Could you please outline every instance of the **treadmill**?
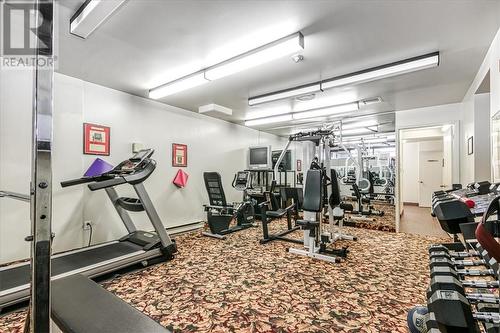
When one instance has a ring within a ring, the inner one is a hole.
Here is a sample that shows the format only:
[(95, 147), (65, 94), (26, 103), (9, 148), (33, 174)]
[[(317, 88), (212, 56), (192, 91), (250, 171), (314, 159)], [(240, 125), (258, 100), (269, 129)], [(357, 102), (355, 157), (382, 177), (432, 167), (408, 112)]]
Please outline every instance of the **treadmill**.
[[(152, 174), (156, 167), (156, 161), (150, 158), (154, 154), (154, 149), (146, 149), (138, 152), (129, 159), (122, 162), (110, 171), (97, 176), (81, 178), (62, 182), (60, 186), (65, 187), (88, 183), (88, 188), (92, 191), (104, 189), (129, 233), (118, 240), (78, 249), (58, 254), (52, 256), (52, 281), (76, 274), (81, 274), (90, 278), (94, 278), (140, 263), (145, 266), (149, 264), (172, 259), (174, 254), (177, 250), (175, 241), (170, 238), (144, 186), (143, 182)], [(24, 262), (0, 268), (0, 309), (29, 299), (30, 285), (30, 262)], [(155, 232), (137, 230), (128, 212), (145, 212), (154, 228)], [(130, 184), (134, 189), (138, 198), (119, 197), (115, 187), (123, 184)]]

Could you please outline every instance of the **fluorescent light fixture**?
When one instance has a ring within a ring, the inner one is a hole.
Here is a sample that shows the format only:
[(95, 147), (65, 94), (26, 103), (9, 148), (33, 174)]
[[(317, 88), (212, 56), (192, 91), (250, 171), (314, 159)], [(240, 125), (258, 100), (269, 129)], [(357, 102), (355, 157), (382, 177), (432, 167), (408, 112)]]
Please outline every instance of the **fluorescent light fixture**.
[(396, 140), (395, 139), (394, 135), (389, 132), (390, 133), (381, 133), (379, 132), (375, 133), (371, 132), (369, 133), (362, 133), (358, 135), (350, 135), (345, 137), (346, 142), (354, 141), (363, 139), (366, 140), (374, 140), (383, 139), (389, 142), (393, 142)]
[(205, 70), (205, 77), (210, 80), (216, 80), (239, 72), (274, 60), (297, 52), (304, 49), (304, 36), (299, 32), (275, 41), (236, 57), (210, 67)]
[(378, 131), (374, 131), (367, 128), (358, 128), (360, 129), (356, 129), (342, 130), (342, 136), (347, 135), (365, 134), (363, 133), (371, 134), (375, 133)]
[(300, 100), (300, 96), (295, 98), (293, 105), (294, 112), (298, 112), (303, 111), (327, 107), (334, 105), (339, 105), (348, 103), (359, 100), (359, 96), (356, 90), (352, 89), (344, 89), (347, 91), (336, 93), (332, 95), (322, 96), (324, 94), (316, 94), (302, 95), (307, 96), (313, 95), (316, 97), (313, 99), (304, 101)]
[(368, 144), (381, 143), (387, 143), (387, 139), (383, 138), (379, 139), (367, 139), (363, 141)]
[(247, 103), (251, 106), (263, 103), (284, 99), (302, 95), (313, 93), (317, 92), (321, 90), (320, 83), (315, 84), (307, 85), (285, 90), (282, 90), (274, 93), (261, 95), (249, 98)]
[(249, 112), (245, 118), (245, 120), (251, 120), (259, 118), (274, 116), (291, 113), (290, 112), (290, 107), (281, 106), (279, 107), (269, 108), (252, 110)]
[(381, 143), (386, 143), (386, 140), (384, 139), (379, 139), (373, 140), (375, 139), (369, 140), (365, 140), (367, 139), (361, 140), (362, 139), (358, 139), (356, 140), (352, 140), (344, 141), (345, 144), (359, 144), (363, 143), (369, 145), (376, 143), (380, 144)]
[[(247, 126), (266, 124), (278, 122), (294, 121), (291, 123), (303, 123), (299, 126), (311, 126), (318, 121), (322, 122), (326, 121), (329, 116), (343, 114), (359, 110), (359, 101), (326, 107), (312, 109), (300, 112), (291, 112), (284, 107), (278, 107), (271, 109), (266, 109), (260, 110), (255, 113), (251, 113), (247, 118), (245, 124)], [(361, 134), (367, 132), (371, 133), (375, 133), (378, 131), (370, 131), (369, 127), (374, 127), (378, 125), (378, 122), (374, 120), (369, 120), (362, 122), (351, 122), (346, 125), (344, 125), (342, 133), (349, 132), (349, 128), (361, 130)], [(272, 129), (292, 128), (298, 125), (286, 125), (288, 126), (275, 127)], [(382, 99), (376, 99), (380, 101)], [(270, 117), (272, 115), (275, 117)]]
[(178, 92), (192, 88), (203, 84), (209, 82), (204, 76), (203, 72), (200, 72), (184, 77), (161, 86), (154, 88), (149, 91), (149, 97), (153, 99), (158, 99), (170, 95), (174, 94)]
[(292, 34), (230, 59), (207, 68), (203, 69), (198, 72), (165, 84), (161, 86), (154, 88), (149, 91), (149, 97), (155, 99), (167, 96), (199, 85), (207, 82), (221, 78), (259, 65), (276, 59), (296, 52), (304, 48), (304, 36), (299, 32)]
[(292, 119), (292, 115), (290, 114), (286, 114), (288, 115), (283, 115), (271, 117), (255, 119), (253, 120), (249, 120), (245, 121), (245, 126), (252, 126), (265, 125), (273, 123), (291, 121)]
[(378, 125), (378, 121), (374, 120), (367, 120), (365, 121), (351, 122), (346, 124), (342, 124), (342, 129), (344, 130), (358, 128), (364, 128)]
[[(440, 56), (439, 51), (399, 61), (348, 74), (304, 85), (248, 98), (249, 105), (253, 105), (272, 101), (285, 98), (289, 98), (298, 96), (302, 94), (311, 93), (345, 85), (353, 85), (408, 73), (416, 71), (439, 66)], [(364, 105), (381, 102), (383, 100), (379, 99), (377, 100), (365, 100)]]
[(439, 52), (436, 52), (428, 54), (392, 63), (361, 71), (326, 80), (321, 83), (321, 87), (323, 90), (341, 86), (357, 84), (363, 83), (403, 74), (434, 67), (439, 66)]
[(334, 115), (335, 114), (342, 113), (359, 110), (358, 102), (353, 102), (355, 103), (350, 103), (336, 106), (307, 111), (295, 113), (293, 115), (293, 119), (303, 119), (317, 117)]
[(127, 0), (91, 0), (85, 2), (70, 19), (70, 32), (75, 35), (85, 39), (94, 31), (122, 5)]

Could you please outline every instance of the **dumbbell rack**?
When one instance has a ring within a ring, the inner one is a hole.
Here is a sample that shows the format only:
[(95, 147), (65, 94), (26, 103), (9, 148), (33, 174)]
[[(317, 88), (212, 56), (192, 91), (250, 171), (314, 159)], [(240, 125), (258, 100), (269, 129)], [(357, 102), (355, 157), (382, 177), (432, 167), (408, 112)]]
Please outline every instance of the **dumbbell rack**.
[(473, 246), (469, 251), (460, 242), (434, 245), (429, 248), (431, 281), (427, 294), (429, 314), (427, 324), (428, 332), (434, 333), (443, 332), (486, 332), (491, 333), (500, 331), (500, 321), (498, 289), (499, 285), (498, 274), (499, 265), (475, 240), (469, 239), (467, 244)]

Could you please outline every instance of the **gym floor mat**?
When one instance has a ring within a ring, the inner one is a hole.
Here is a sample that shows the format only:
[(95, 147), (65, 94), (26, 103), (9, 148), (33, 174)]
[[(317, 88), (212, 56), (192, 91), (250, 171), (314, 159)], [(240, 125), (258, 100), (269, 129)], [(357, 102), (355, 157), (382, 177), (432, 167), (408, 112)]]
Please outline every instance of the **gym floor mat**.
[[(345, 246), (349, 245), (350, 253), (348, 259), (340, 264), (333, 264), (291, 254), (285, 250), (291, 244), (277, 241), (260, 246), (261, 228), (252, 228), (231, 235), (224, 241), (201, 236), (199, 231), (177, 236), (179, 252), (174, 260), (107, 281), (102, 285), (106, 288), (162, 324), (178, 332), (406, 332), (406, 312), (415, 305), (425, 303), (425, 291), (429, 282), (427, 246), (446, 239), (406, 234), (399, 234), (355, 228), (345, 228), (347, 233), (358, 236), (359, 241), (338, 243)], [(0, 332), (21, 332), (26, 311), (19, 311), (0, 318)], [(273, 222), (272, 229), (283, 228), (283, 223)], [(301, 237), (301, 232), (295, 232), (294, 237)]]

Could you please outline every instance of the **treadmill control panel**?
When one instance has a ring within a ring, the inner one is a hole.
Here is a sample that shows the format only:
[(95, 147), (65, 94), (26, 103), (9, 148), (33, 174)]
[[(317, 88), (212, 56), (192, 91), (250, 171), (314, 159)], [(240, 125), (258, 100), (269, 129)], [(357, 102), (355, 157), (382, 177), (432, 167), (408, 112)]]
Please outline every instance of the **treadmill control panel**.
[(248, 171), (239, 171), (235, 176), (235, 177), (232, 184), (234, 188), (238, 190), (243, 191), (251, 187), (250, 172)]
[(121, 172), (128, 173), (132, 172), (146, 159), (150, 157), (151, 157), (155, 150), (151, 149), (144, 149), (142, 150), (141, 150), (135, 154), (129, 159), (119, 164), (112, 172), (116, 172), (120, 173)]

